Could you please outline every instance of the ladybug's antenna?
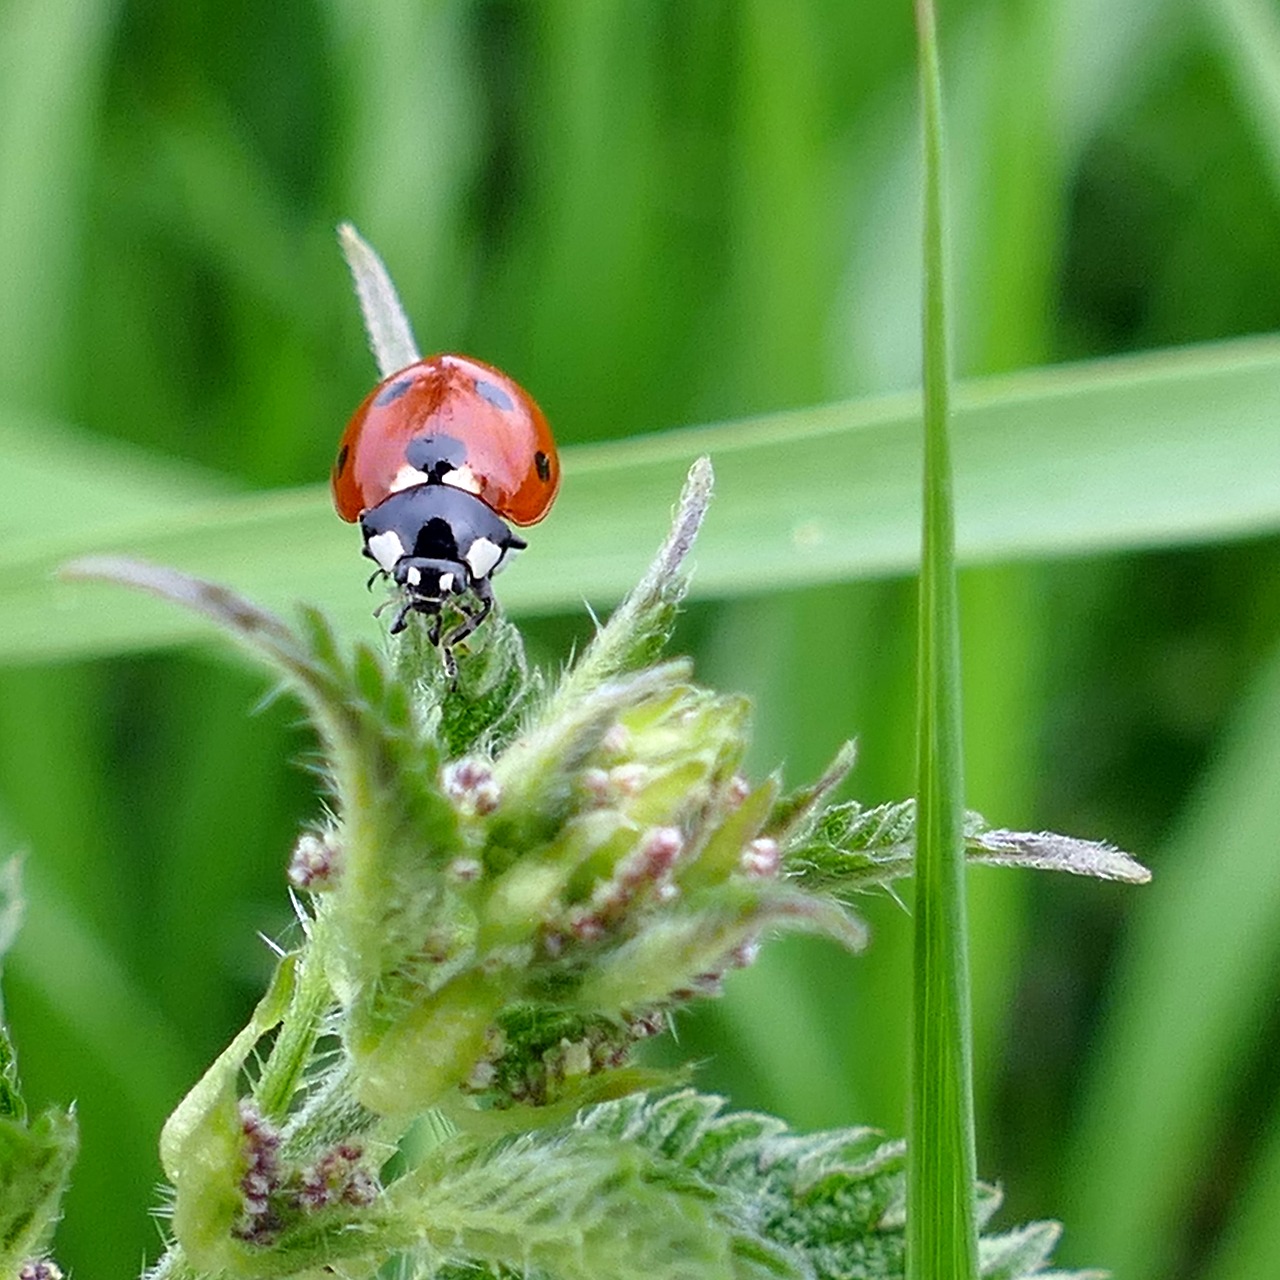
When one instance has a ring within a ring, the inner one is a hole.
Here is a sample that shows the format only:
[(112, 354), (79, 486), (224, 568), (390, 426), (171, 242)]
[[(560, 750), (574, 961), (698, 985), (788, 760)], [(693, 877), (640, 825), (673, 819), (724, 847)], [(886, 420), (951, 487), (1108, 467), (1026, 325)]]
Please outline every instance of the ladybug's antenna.
[(413, 333), (388, 272), (380, 257), (359, 234), (351, 223), (345, 222), (338, 226), (339, 241), (350, 270), (364, 320), (370, 346), (381, 376), (385, 377), (418, 362), (421, 358)]

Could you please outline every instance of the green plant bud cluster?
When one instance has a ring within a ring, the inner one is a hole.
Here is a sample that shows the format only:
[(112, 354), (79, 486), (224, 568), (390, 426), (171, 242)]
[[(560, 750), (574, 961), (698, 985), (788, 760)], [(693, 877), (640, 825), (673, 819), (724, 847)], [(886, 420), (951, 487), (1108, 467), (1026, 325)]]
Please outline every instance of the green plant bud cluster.
[[(861, 937), (845, 912), (795, 890), (782, 875), (782, 847), (765, 829), (776, 805), (775, 781), (751, 789), (739, 772), (749, 735), (749, 704), (696, 686), (684, 661), (630, 670), (601, 661), (601, 650), (630, 658), (651, 648), (634, 635), (668, 623), (672, 583), (652, 592), (653, 607), (623, 607), (555, 693), (506, 733), (484, 718), (473, 722), (463, 755), (445, 758), (433, 733), (456, 689), (433, 679), (429, 666), (409, 681), (417, 696), (396, 734), (416, 738), (415, 757), (432, 765), (407, 771), (378, 767), (378, 753), (361, 752), (355, 769), (334, 769), (337, 821), (331, 832), (302, 839), (290, 871), (295, 884), (315, 892), (314, 932), (343, 1009), (339, 1023), (358, 1098), (371, 1112), (394, 1117), (445, 1104), (455, 1090), (487, 1110), (595, 1100), (613, 1093), (615, 1073), (632, 1089), (631, 1051), (677, 1004), (718, 991), (724, 973), (751, 961), (760, 931), (775, 923), (827, 929), (855, 942)], [(372, 675), (365, 660), (363, 715), (375, 718), (388, 700), (389, 681)], [(474, 659), (490, 664), (488, 684), (508, 685), (486, 645)], [(462, 654), (458, 672), (464, 681), (472, 655)], [(384, 753), (398, 751), (382, 729)], [(512, 652), (500, 631), (497, 653)]]

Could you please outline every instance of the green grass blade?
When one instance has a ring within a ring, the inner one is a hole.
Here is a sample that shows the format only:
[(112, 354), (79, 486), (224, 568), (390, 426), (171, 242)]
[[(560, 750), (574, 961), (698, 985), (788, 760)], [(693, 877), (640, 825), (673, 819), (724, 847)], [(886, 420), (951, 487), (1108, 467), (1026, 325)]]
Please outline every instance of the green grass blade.
[(118, 528), (123, 513), (129, 512), (131, 520), (174, 518), (193, 505), (216, 497), (232, 488), (226, 481), (196, 467), (161, 457), (134, 446), (77, 431), (30, 415), (13, 415), (0, 421), (0, 451), (6, 459), (0, 481), (0, 533), (6, 541), (39, 530), (39, 517), (56, 509), (59, 537), (84, 538), (92, 528)]
[(1212, 1155), (1223, 1117), (1231, 1115), (1275, 1000), (1275, 977), (1280, 951), (1275, 922), (1280, 916), (1280, 880), (1275, 873), (1276, 830), (1280, 828), (1280, 790), (1273, 779), (1280, 752), (1280, 656), (1275, 655), (1166, 852), (1154, 862), (1157, 890), (1135, 902), (1130, 940), (1114, 978), (1115, 1001), (1083, 1100), (1083, 1123), (1065, 1167), (1062, 1214), (1070, 1226), (1072, 1254), (1098, 1260), (1129, 1280), (1156, 1280), (1178, 1251), (1195, 1208), (1186, 1198), (1199, 1170), (1215, 1167)]
[(1280, 1115), (1273, 1104), (1271, 1117), (1257, 1163), (1250, 1166), (1241, 1194), (1234, 1206), (1235, 1212), (1225, 1228), (1212, 1261), (1201, 1273), (1203, 1280), (1250, 1280), (1267, 1275), (1280, 1253), (1280, 1216), (1275, 1212), (1280, 1200)]
[[(962, 563), (1218, 540), (1280, 529), (1280, 339), (1263, 338), (981, 380), (962, 385), (954, 398), (958, 549)], [(530, 533), (531, 550), (498, 585), (506, 607), (528, 613), (577, 611), (583, 598), (608, 605), (635, 580), (665, 529), (665, 515), (692, 460), (706, 452), (716, 461), (719, 495), (699, 544), (693, 596), (721, 597), (911, 571), (918, 559), (918, 399), (893, 395), (566, 451), (564, 491), (551, 518)], [(78, 555), (120, 551), (219, 579), (275, 609), (306, 598), (334, 612), (345, 625), (364, 626), (368, 613), (355, 532), (333, 516), (326, 487), (214, 498), (200, 480), (156, 464), (162, 482), (146, 486), (160, 509), (135, 505), (123, 458), (90, 522), (81, 523), (75, 491), (83, 470), (64, 466), (77, 437), (59, 435), (57, 448), (44, 449), (11, 418), (0, 429), (32, 468), (0, 475), (0, 504), (15, 530), (0, 555), (0, 662), (112, 652), (172, 643), (197, 633), (190, 621), (97, 587), (67, 588), (52, 580), (56, 566)], [(53, 530), (38, 522), (52, 508), (64, 513)]]
[(20, 0), (0, 7), (0, 236), (0, 277), (4, 282), (4, 306), (0, 308), (0, 389), (8, 398), (27, 405), (65, 404), (65, 388), (72, 350), (72, 328), (68, 323), (78, 267), (83, 208), (88, 196), (98, 101), (117, 6), (109, 0)]
[(1216, 27), (1238, 90), (1250, 115), (1259, 144), (1265, 153), (1276, 189), (1280, 192), (1280, 16), (1269, 0), (1211, 0), (1206, 7)]
[(948, 342), (943, 130), (937, 36), (931, 0), (917, 0), (924, 149), (924, 515), (919, 601), (917, 819), (912, 1041), (908, 1118), (907, 1227), (907, 1280), (965, 1280), (978, 1275), (970, 1014), (963, 847), (964, 800), (954, 508), (949, 435), (950, 356)]

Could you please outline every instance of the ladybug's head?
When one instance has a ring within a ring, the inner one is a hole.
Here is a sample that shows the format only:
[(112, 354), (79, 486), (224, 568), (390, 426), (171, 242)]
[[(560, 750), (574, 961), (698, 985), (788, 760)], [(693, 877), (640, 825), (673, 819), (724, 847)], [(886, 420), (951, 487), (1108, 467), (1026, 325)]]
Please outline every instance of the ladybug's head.
[(365, 553), (404, 590), (410, 610), (437, 614), (444, 603), (471, 594), (485, 602), (489, 597), (489, 578), (502, 567), (509, 553), (526, 546), (482, 499), (465, 490), (443, 483), (424, 483), (393, 494), (361, 516)]
[(462, 595), (473, 588), (465, 562), (416, 556), (402, 556), (395, 565), (390, 576), (411, 598), (424, 604), (431, 602), (441, 605), (452, 597)]

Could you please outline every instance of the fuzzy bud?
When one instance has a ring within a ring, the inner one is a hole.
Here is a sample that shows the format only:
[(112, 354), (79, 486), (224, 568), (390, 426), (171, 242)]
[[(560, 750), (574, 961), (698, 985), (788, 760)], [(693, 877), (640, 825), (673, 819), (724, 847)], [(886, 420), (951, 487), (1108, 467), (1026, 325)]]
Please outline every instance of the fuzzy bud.
[(280, 1190), (279, 1131), (262, 1117), (254, 1106), (247, 1101), (240, 1104), (240, 1115), (243, 1155), (247, 1165), (239, 1184), (242, 1200), (241, 1214), (234, 1231), (236, 1237), (249, 1243), (266, 1244), (274, 1237), (279, 1225), (271, 1206), (271, 1197)]
[(452, 860), (446, 868), (446, 873), (455, 883), (460, 885), (474, 883), (480, 879), (483, 873), (483, 865), (477, 859), (468, 857), (459, 857)]
[(488, 763), (469, 756), (446, 767), (443, 778), (444, 791), (456, 805), (479, 816), (491, 814), (497, 808), (501, 798), (501, 790)]
[(636, 795), (647, 782), (650, 774), (649, 768), (641, 763), (629, 763), (619, 765), (609, 771), (609, 783), (614, 794), (620, 798)]
[(51, 1259), (45, 1258), (36, 1260), (30, 1260), (23, 1264), (18, 1273), (18, 1280), (63, 1280), (63, 1273), (60, 1267)]
[(751, 878), (762, 879), (776, 877), (781, 864), (781, 853), (778, 842), (766, 836), (750, 841), (743, 852), (740, 863), (742, 872)]
[(580, 776), (580, 782), (590, 801), (598, 807), (608, 806), (612, 801), (612, 790), (608, 771), (598, 767), (591, 767), (583, 770)]
[(288, 878), (293, 887), (315, 893), (330, 887), (337, 871), (339, 851), (332, 832), (316, 833), (306, 832), (300, 836), (295, 846), (288, 868)]
[(337, 1205), (358, 1206), (368, 1205), (377, 1196), (378, 1184), (371, 1174), (356, 1163), (363, 1157), (363, 1148), (357, 1143), (343, 1142), (324, 1153), (320, 1159), (300, 1173), (295, 1193), (297, 1204), (306, 1211), (312, 1212)]

